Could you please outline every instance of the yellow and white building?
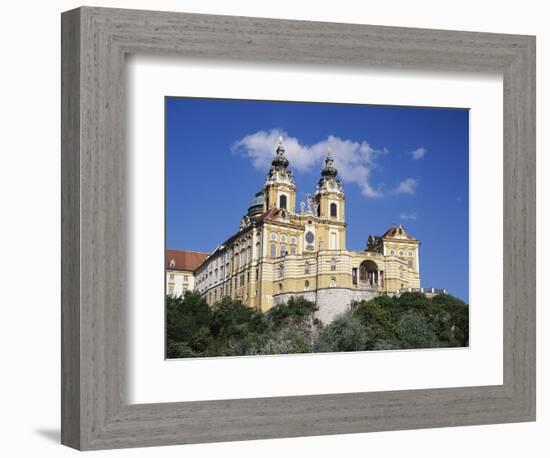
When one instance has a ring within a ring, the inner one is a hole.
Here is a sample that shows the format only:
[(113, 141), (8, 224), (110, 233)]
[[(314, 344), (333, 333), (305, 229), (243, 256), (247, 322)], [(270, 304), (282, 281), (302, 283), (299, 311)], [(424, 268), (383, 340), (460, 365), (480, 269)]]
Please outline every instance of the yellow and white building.
[(419, 241), (408, 234), (402, 225), (392, 226), (381, 236), (369, 236), (366, 249), (362, 251), (348, 250), (346, 244), (345, 193), (329, 149), (320, 179), (313, 194), (296, 209), (296, 187), (281, 138), (262, 190), (256, 194), (246, 214), (242, 219), (239, 230), (216, 248), (194, 271), (195, 287), (211, 305), (225, 296), (240, 300), (247, 305), (264, 311), (294, 295), (303, 296), (317, 303), (319, 319), (329, 322), (335, 314), (340, 313), (354, 300), (369, 299), (381, 293), (395, 293), (401, 290), (420, 288), (419, 259)]

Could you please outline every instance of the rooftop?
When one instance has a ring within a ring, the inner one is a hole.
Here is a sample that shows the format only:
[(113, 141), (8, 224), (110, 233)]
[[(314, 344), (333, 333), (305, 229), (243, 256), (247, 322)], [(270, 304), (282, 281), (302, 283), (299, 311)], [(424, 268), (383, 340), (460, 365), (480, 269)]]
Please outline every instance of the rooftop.
[(179, 250), (167, 249), (165, 258), (166, 268), (171, 270), (194, 271), (209, 255), (209, 253), (199, 252), (187, 250)]

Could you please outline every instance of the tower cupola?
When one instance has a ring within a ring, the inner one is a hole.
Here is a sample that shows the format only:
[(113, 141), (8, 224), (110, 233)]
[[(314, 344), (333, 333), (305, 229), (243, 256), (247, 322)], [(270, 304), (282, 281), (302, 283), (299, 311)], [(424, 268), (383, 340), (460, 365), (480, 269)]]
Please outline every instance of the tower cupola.
[(275, 158), (271, 162), (271, 167), (267, 175), (263, 191), (265, 196), (266, 210), (274, 207), (287, 210), (291, 213), (295, 211), (295, 202), (296, 186), (292, 172), (289, 168), (289, 162), (285, 155), (285, 149), (283, 145), (283, 138), (279, 135)]
[(321, 177), (316, 187), (314, 198), (315, 205), (317, 208), (317, 216), (327, 218), (334, 221), (341, 222), (345, 222), (344, 213), (344, 202), (345, 198), (341, 179), (338, 176), (338, 172), (335, 166), (331, 146), (328, 149), (324, 167), (321, 172)]
[(334, 165), (334, 160), (332, 154), (332, 149), (330, 146), (328, 149), (327, 156), (325, 160), (325, 166), (322, 171), (321, 173), (322, 177), (327, 177), (336, 178), (338, 172)]
[(276, 156), (272, 162), (272, 168), (283, 169), (287, 170), (289, 162), (285, 155), (285, 149), (282, 143), (283, 139), (282, 136), (279, 136), (279, 141), (278, 146), (276, 150)]

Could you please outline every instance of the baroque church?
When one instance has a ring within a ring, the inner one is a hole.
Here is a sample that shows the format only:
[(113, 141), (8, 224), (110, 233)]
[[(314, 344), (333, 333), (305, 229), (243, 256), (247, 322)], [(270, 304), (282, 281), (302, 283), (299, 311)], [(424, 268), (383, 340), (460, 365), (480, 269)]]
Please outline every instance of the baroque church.
[(316, 303), (319, 309), (318, 318), (328, 323), (336, 315), (344, 311), (355, 300), (368, 300), (382, 293), (397, 294), (401, 291), (420, 288), (419, 264), (419, 241), (408, 234), (402, 225), (393, 226), (380, 236), (369, 235), (366, 249), (359, 251), (348, 250), (346, 244), (345, 194), (342, 181), (339, 177), (329, 148), (314, 194), (296, 208), (296, 186), (281, 137), (262, 191), (257, 193), (241, 222), (239, 230), (216, 248), (194, 271), (195, 283), (194, 287), (211, 305), (226, 296), (265, 311), (278, 303), (285, 302), (292, 296), (302, 296)]

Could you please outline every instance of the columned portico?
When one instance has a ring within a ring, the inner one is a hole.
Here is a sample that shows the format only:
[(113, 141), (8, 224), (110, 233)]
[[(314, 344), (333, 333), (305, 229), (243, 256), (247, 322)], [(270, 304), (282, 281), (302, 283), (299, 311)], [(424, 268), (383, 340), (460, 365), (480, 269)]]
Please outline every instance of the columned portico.
[(373, 260), (365, 260), (360, 264), (359, 273), (359, 279), (358, 286), (361, 288), (367, 288), (376, 289), (383, 288), (384, 284), (383, 272)]

